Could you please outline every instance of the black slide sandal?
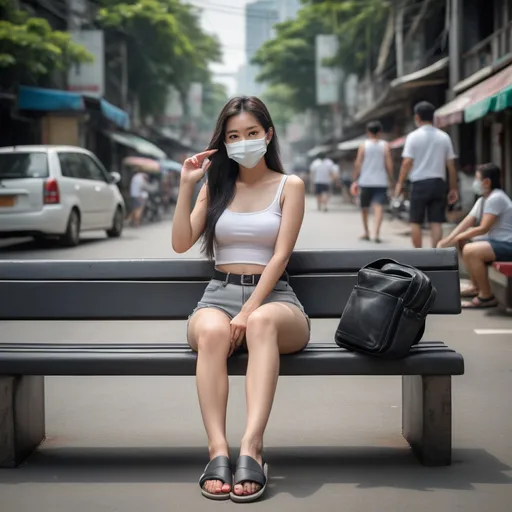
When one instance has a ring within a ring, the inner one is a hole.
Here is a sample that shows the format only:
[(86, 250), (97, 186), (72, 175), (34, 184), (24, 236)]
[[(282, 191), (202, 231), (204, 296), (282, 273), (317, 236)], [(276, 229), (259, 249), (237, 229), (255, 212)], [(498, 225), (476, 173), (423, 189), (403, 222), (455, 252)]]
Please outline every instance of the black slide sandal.
[[(236, 470), (233, 483), (233, 489), (230, 495), (231, 500), (238, 503), (244, 503), (256, 501), (262, 496), (266, 489), (268, 478), (268, 465), (263, 461), (262, 467), (255, 459), (249, 456), (240, 456), (237, 462)], [(260, 485), (261, 489), (255, 493), (248, 495), (238, 495), (234, 493), (234, 487), (237, 485), (242, 485), (246, 482), (252, 482)]]
[(199, 483), (202, 495), (207, 498), (214, 500), (226, 500), (230, 498), (230, 493), (225, 493), (221, 492), (217, 494), (211, 493), (205, 490), (203, 486), (206, 481), (213, 480), (218, 480), (231, 486), (231, 490), (233, 489), (232, 472), (230, 461), (228, 457), (224, 456), (218, 456), (210, 461), (205, 468), (204, 472), (199, 479)]

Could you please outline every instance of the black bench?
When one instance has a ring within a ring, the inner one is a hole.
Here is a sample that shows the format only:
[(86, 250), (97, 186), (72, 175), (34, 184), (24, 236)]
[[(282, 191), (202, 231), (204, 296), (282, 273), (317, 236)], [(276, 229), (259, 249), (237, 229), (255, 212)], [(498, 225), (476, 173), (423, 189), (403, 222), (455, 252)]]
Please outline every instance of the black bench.
[[(201, 260), (111, 260), (102, 261), (0, 261), (0, 320), (149, 320), (155, 319), (185, 320), (200, 297), (211, 274), (211, 263)], [(154, 375), (191, 376), (195, 374), (196, 357), (186, 344), (38, 343), (18, 343), (4, 338), (0, 329), (0, 467), (14, 467), (33, 451), (45, 437), (44, 376), (59, 375)], [(280, 374), (284, 376), (335, 375), (402, 375), (403, 434), (422, 463), (429, 465), (448, 465), (451, 461), (451, 376), (464, 374), (463, 357), (439, 341), (426, 341), (417, 346), (407, 358), (399, 361), (379, 361), (339, 349), (330, 338), (327, 343), (313, 343), (302, 353), (281, 357)], [(460, 314), (458, 262), (455, 249), (441, 250), (371, 251), (299, 251), (294, 253), (289, 264), (291, 283), (311, 319), (339, 318), (361, 266), (380, 257), (390, 257), (425, 270), (438, 290), (433, 314)], [(228, 367), (230, 375), (245, 375), (247, 355), (241, 354), (229, 359)]]

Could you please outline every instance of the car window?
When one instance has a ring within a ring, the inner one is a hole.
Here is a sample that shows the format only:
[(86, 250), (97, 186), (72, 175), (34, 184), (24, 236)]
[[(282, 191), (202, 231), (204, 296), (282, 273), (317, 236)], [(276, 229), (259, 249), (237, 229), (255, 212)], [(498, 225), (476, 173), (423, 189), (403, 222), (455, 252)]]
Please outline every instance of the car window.
[(49, 176), (48, 161), (47, 154), (42, 152), (34, 152), (30, 153), (0, 153), (0, 179), (12, 179), (35, 178), (45, 178)]
[(86, 179), (85, 175), (86, 171), (83, 167), (78, 154), (67, 152), (57, 154), (59, 158), (61, 168), (61, 172), (64, 177), (79, 179)]
[(88, 179), (99, 181), (107, 182), (108, 180), (106, 174), (98, 165), (92, 158), (85, 154), (81, 154), (80, 157), (84, 166), (86, 167), (87, 171)]

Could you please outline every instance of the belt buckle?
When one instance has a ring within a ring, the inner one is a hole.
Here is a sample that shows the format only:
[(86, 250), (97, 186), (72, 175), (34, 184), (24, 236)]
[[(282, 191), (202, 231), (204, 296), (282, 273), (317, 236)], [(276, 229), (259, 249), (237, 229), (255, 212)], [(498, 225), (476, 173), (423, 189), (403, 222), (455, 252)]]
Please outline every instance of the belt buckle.
[[(242, 276), (241, 274), (241, 284), (244, 286), (254, 286), (255, 284), (255, 276), (254, 274), (248, 275), (243, 274)], [(247, 282), (245, 278), (250, 278), (250, 282)]]

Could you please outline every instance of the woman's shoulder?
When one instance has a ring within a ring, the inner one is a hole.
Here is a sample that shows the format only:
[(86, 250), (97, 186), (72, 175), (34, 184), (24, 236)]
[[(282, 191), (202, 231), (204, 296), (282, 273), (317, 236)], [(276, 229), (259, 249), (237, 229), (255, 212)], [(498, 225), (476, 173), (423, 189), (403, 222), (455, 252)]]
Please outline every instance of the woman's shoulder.
[(296, 191), (305, 190), (305, 186), (304, 182), (299, 176), (292, 174), (288, 175), (284, 175), (282, 179), (285, 180), (284, 187), (285, 191), (289, 190), (292, 191)]

